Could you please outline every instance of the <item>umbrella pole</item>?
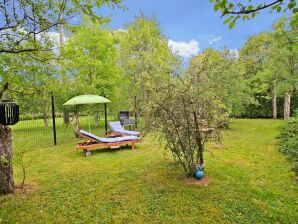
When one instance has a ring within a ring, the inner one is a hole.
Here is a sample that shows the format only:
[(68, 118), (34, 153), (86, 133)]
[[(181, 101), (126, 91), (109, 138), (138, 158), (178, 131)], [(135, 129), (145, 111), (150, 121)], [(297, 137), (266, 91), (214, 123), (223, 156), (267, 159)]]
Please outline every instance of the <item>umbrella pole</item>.
[(107, 134), (107, 106), (105, 102), (104, 105), (104, 109), (105, 123), (105, 131)]
[(88, 121), (89, 133), (90, 131), (90, 114), (88, 110)]

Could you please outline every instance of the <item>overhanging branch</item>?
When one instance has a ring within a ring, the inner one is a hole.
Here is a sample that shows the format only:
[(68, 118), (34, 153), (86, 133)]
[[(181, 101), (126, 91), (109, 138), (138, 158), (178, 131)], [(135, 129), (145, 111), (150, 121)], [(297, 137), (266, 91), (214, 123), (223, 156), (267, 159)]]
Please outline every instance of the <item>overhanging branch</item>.
[(248, 7), (243, 7), (243, 9), (238, 11), (230, 11), (225, 8), (222, 15), (223, 16), (231, 14), (232, 15), (236, 15), (249, 14), (260, 11), (261, 10), (265, 9), (278, 4), (280, 4), (285, 0), (277, 0), (269, 4), (265, 4), (261, 7), (250, 9), (245, 9)]

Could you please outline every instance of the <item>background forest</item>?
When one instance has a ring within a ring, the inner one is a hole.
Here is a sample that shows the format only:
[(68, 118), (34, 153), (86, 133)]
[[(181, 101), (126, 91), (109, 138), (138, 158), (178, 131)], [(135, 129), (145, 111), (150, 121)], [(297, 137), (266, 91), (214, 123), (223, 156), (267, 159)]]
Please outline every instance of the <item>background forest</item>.
[(49, 46), (58, 50), (21, 54), (1, 54), (1, 82), (3, 98), (13, 99), (21, 105), (22, 119), (28, 119), (38, 115), (46, 120), (50, 111), (50, 93), (54, 94), (59, 112), (66, 109), (61, 106), (68, 99), (79, 94), (91, 94), (104, 95), (114, 103), (108, 108), (113, 113), (123, 109), (127, 109), (137, 113), (140, 106), (146, 102), (146, 97), (152, 88), (156, 88), (174, 78), (185, 78), (190, 74), (194, 75), (199, 74), (212, 84), (213, 94), (217, 94), (221, 98), (231, 117), (270, 118), (288, 118), (295, 113), (298, 106), (297, 87), (298, 55), (294, 45), (297, 41), (297, 25), (290, 26), (289, 19), (285, 18), (272, 25), (272, 31), (264, 32), (250, 37), (241, 49), (237, 52), (224, 48), (222, 50), (206, 49), (191, 59), (187, 67), (181, 65), (182, 59), (168, 46), (168, 42), (155, 19), (141, 15), (129, 24), (122, 30), (107, 30), (105, 21), (93, 21), (85, 17), (81, 26), (70, 26), (60, 32), (60, 39), (48, 32), (47, 41), (40, 41), (40, 45)]

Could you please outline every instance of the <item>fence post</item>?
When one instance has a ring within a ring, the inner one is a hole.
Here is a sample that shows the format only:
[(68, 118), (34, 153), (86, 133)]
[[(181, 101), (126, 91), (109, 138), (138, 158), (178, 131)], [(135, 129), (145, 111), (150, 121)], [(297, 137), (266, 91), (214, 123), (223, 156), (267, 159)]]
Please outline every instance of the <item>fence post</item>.
[(56, 129), (55, 116), (55, 112), (54, 101), (54, 97), (52, 92), (51, 94), (52, 109), (52, 113), (53, 129), (54, 141), (54, 145), (57, 145), (56, 134)]

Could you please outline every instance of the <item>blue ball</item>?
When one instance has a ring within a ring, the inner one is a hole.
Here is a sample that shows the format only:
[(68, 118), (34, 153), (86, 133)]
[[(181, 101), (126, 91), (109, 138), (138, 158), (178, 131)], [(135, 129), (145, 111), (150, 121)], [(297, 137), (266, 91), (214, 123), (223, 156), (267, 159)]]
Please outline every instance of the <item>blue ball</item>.
[(201, 170), (196, 170), (195, 175), (196, 178), (198, 179), (202, 179), (204, 175), (204, 172)]

